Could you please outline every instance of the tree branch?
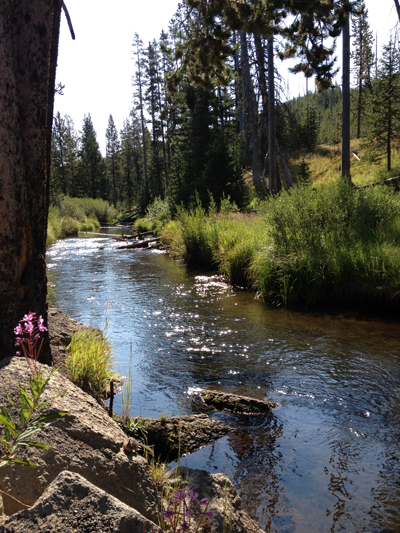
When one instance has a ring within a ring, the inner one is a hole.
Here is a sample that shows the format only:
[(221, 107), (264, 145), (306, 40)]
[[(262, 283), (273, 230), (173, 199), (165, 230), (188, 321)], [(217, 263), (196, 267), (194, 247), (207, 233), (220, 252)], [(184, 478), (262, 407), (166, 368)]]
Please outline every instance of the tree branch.
[(65, 14), (69, 28), (71, 35), (72, 39), (75, 40), (75, 35), (71, 20), (68, 10), (63, 0), (60, 0), (61, 6)]

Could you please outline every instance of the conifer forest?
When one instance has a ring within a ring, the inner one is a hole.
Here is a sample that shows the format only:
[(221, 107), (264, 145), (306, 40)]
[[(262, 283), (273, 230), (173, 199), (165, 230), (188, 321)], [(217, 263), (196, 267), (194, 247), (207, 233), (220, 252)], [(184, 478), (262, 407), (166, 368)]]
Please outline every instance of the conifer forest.
[[(253, 196), (288, 188), (304, 179), (313, 179), (312, 154), (332, 156), (332, 146), (339, 150), (342, 137), (342, 118), (347, 112), (352, 143), (352, 161), (360, 160), (360, 150), (364, 164), (371, 168), (384, 162), (383, 175), (387, 177), (399, 171), (398, 146), (400, 122), (400, 56), (398, 35), (392, 33), (379, 54), (369, 24), (368, 11), (362, 1), (350, 6), (351, 45), (347, 51), (351, 60), (349, 106), (344, 105), (345, 91), (333, 82), (335, 70), (345, 68), (340, 58), (334, 63), (334, 40), (342, 39), (343, 9), (321, 11), (319, 27), (314, 21), (307, 21), (308, 3), (298, 2), (298, 16), (292, 17), (292, 26), (283, 25), (287, 11), (284, 2), (275, 2), (274, 27), (269, 14), (239, 3), (231, 13), (224, 2), (197, 2), (193, 0), (180, 5), (166, 32), (161, 33), (159, 40), (145, 44), (136, 33), (132, 43), (132, 82), (133, 106), (127, 113), (122, 129), (118, 131), (110, 114), (106, 134), (106, 155), (101, 154), (90, 112), (83, 119), (82, 125), (75, 125), (69, 116), (56, 114), (53, 124), (52, 173), (52, 197), (63, 195), (104, 199), (123, 209), (144, 208), (157, 198), (168, 199), (170, 205), (190, 205), (197, 192), (203, 205), (207, 206), (211, 195), (216, 201), (229, 196), (242, 210)], [(288, 99), (288, 87), (274, 63), (274, 58), (293, 57), (298, 61), (291, 69), (307, 79), (307, 94)], [(312, 75), (316, 77), (315, 90), (310, 88)]]

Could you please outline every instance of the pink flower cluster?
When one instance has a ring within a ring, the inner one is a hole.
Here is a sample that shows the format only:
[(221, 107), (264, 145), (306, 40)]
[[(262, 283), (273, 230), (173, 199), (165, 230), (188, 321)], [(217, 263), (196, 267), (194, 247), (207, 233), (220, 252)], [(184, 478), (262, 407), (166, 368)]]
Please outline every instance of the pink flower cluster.
[[(24, 316), (15, 329), (16, 338), (15, 345), (21, 348), (31, 370), (33, 372), (37, 375), (36, 363), (44, 340), (42, 339), (38, 348), (38, 344), (40, 339), (41, 333), (47, 331), (47, 329), (44, 325), (42, 316), (36, 317), (36, 313), (30, 312)], [(21, 355), (21, 351), (17, 351), (15, 355)]]

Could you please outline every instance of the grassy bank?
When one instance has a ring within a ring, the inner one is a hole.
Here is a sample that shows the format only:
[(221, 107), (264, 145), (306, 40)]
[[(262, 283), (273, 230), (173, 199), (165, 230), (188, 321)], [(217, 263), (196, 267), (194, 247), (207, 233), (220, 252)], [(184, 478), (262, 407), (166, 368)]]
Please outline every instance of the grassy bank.
[(118, 212), (104, 200), (84, 198), (75, 198), (63, 197), (56, 200), (54, 205), (50, 207), (49, 214), (47, 238), (47, 246), (53, 243), (58, 239), (72, 235), (77, 235), (79, 231), (95, 231), (100, 228), (101, 222), (113, 222)]
[(232, 283), (254, 288), (265, 301), (277, 304), (335, 303), (339, 304), (362, 303), (386, 307), (399, 304), (400, 276), (400, 195), (387, 187), (366, 188), (360, 191), (337, 181), (316, 189), (309, 187), (292, 189), (262, 203), (257, 215), (207, 213), (199, 206), (187, 211), (179, 209), (177, 219), (166, 224), (162, 230), (163, 239), (173, 255), (184, 259), (190, 265), (210, 267), (228, 276)]
[[(317, 186), (324, 185), (329, 182), (335, 182), (340, 178), (341, 172), (341, 144), (317, 146), (313, 153), (299, 152), (292, 157), (290, 161), (291, 172), (295, 178), (298, 174), (300, 165), (303, 160), (307, 163), (310, 173), (310, 180), (312, 184)], [(392, 157), (392, 172), (387, 172), (385, 158), (373, 163), (368, 159), (365, 147), (360, 140), (351, 140), (351, 150), (357, 155), (358, 159), (352, 154), (351, 157), (351, 174), (354, 185), (359, 186), (379, 182), (392, 177), (400, 175), (400, 150), (393, 150)]]

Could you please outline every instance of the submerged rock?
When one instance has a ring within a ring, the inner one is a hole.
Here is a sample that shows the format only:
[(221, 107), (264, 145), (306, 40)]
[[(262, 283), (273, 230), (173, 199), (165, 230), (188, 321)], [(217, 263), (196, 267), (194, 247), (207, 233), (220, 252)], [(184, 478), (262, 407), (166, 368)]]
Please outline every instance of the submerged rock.
[[(219, 438), (226, 435), (231, 429), (220, 421), (209, 418), (207, 414), (199, 414), (197, 415), (186, 415), (179, 417), (173, 417), (166, 419), (157, 419), (137, 417), (137, 422), (144, 421), (147, 432), (145, 440), (148, 446), (154, 446), (154, 456), (164, 461), (172, 461), (178, 458), (179, 451), (181, 455), (193, 452), (209, 444)], [(140, 438), (140, 432), (136, 435)]]
[(176, 467), (167, 474), (165, 484), (170, 493), (178, 489), (187, 492), (191, 490), (198, 494), (198, 501), (206, 497), (209, 501), (208, 511), (213, 512), (213, 517), (209, 519), (204, 527), (199, 529), (200, 532), (215, 533), (221, 533), (225, 532), (234, 533), (263, 533), (256, 523), (242, 508), (242, 502), (235, 489), (227, 476), (220, 473), (216, 474), (212, 474), (206, 471), (180, 467)]
[(148, 533), (152, 531), (156, 533), (159, 529), (154, 522), (148, 520), (138, 512), (89, 482), (83, 477), (75, 473), (64, 471), (57, 476), (34, 505), (29, 509), (16, 513), (5, 521), (4, 527), (0, 527), (0, 533), (47, 533), (63, 531), (63, 533), (87, 533), (91, 532), (112, 533)]
[(271, 414), (273, 408), (278, 406), (276, 402), (259, 400), (254, 398), (216, 391), (208, 390), (204, 390), (199, 393), (205, 403), (219, 410), (225, 410), (235, 414), (242, 415), (253, 416), (266, 415)]
[[(65, 395), (52, 402), (47, 410), (68, 411), (69, 415), (52, 423), (49, 427), (37, 434), (37, 440), (50, 446), (51, 450), (40, 450), (28, 448), (19, 452), (18, 457), (31, 460), (36, 464), (36, 468), (22, 467), (12, 463), (0, 468), (0, 486), (2, 491), (8, 493), (27, 505), (32, 505), (61, 471), (67, 470), (81, 474), (89, 481), (138, 511), (150, 520), (157, 521), (158, 496), (155, 485), (149, 473), (149, 467), (144, 458), (135, 454), (127, 454), (121, 449), (126, 436), (118, 425), (94, 399), (57, 372), (51, 377), (42, 399), (53, 397), (60, 392), (65, 391)], [(7, 406), (16, 423), (18, 423), (16, 414), (6, 398), (6, 393), (19, 406), (19, 384), (28, 385), (30, 372), (25, 359), (14, 357), (0, 361), (0, 405)], [(3, 495), (5, 514), (10, 515), (24, 508), (14, 500)], [(49, 368), (43, 365), (38, 365), (42, 371), (49, 372)]]

